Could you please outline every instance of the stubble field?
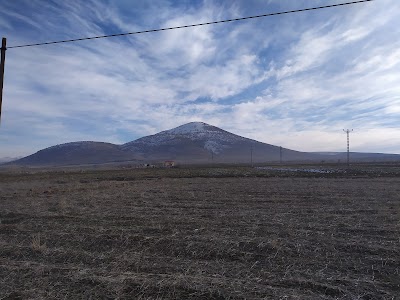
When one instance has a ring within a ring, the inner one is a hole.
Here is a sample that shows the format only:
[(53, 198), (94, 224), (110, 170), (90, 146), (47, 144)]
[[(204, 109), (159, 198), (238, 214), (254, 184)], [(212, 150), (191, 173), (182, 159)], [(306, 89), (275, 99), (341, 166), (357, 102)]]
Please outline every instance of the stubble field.
[(0, 172), (0, 299), (400, 299), (400, 172), (362, 171), (328, 173), (286, 172), (245, 168), (181, 168), (144, 170), (140, 169), (99, 171), (33, 172), (29, 174), (13, 172)]

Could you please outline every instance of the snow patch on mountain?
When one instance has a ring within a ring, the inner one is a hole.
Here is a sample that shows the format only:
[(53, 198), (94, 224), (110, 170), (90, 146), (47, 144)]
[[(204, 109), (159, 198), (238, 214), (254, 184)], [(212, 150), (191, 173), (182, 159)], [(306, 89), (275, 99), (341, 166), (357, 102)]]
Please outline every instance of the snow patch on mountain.
[(215, 153), (213, 154), (218, 154), (222, 152), (224, 148), (228, 148), (228, 146), (222, 144), (215, 141), (209, 140), (210, 141), (206, 141), (204, 145), (204, 148), (209, 151)]
[(207, 124), (202, 122), (192, 122), (177, 127), (173, 129), (161, 132), (162, 133), (174, 134), (179, 135), (179, 134), (198, 133), (206, 133), (210, 131), (210, 130), (213, 126)]
[(248, 140), (246, 138), (230, 133), (219, 128), (202, 122), (191, 122), (169, 130), (163, 131), (155, 135), (147, 136), (125, 144), (121, 146), (122, 150), (139, 151), (149, 146), (151, 147), (155, 147), (164, 145), (179, 144), (185, 140), (202, 143), (203, 148), (216, 154), (217, 154), (230, 147), (231, 144)]

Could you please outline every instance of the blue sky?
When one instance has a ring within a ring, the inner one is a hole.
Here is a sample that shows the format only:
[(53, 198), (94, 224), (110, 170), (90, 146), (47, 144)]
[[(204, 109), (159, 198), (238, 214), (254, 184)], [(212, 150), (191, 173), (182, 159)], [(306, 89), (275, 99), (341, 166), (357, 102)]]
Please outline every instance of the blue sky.
[[(49, 146), (74, 141), (89, 140), (110, 142), (120, 144), (192, 121), (203, 121), (243, 136), (301, 151), (346, 151), (346, 137), (342, 129), (352, 128), (351, 145), (353, 151), (400, 153), (400, 2), (396, 0), (376, 0), (364, 4), (185, 29), (64, 44), (12, 49), (7, 50), (2, 121), (0, 131), (0, 157), (27, 155)], [(2, 2), (0, 13), (0, 35), (6, 37), (9, 46), (175, 26), (339, 3), (345, 1), (281, 0), (194, 1), (143, 0), (93, 1), (18, 0)]]

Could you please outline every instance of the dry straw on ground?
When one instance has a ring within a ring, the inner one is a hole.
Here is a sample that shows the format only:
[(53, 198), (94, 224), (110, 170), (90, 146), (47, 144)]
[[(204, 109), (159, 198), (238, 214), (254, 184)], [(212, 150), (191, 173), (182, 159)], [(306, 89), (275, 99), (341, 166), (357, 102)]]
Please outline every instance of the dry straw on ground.
[(366, 166), (348, 173), (310, 174), (244, 168), (189, 168), (162, 170), (129, 170), (74, 172), (47, 172), (31, 174), (0, 173), (0, 299), (277, 299), (398, 299), (400, 292), (400, 172), (395, 168)]

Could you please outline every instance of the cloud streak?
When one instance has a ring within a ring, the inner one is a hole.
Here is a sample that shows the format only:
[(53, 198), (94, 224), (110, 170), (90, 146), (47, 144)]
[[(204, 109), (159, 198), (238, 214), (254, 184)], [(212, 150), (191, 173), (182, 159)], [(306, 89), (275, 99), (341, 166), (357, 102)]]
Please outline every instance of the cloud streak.
[[(358, 133), (354, 140), (354, 151), (400, 152), (398, 117), (400, 110), (400, 46), (398, 42), (400, 35), (400, 4), (393, 0), (384, 0), (349, 8), (262, 19), (255, 21), (201, 27), (119, 38), (114, 38), (60, 45), (15, 49), (7, 50), (7, 58), (2, 127), (0, 131), (0, 156), (25, 155), (54, 144), (79, 140), (94, 140), (121, 143), (192, 121), (204, 121), (242, 135), (265, 142), (303, 151), (343, 151), (344, 139), (340, 131), (344, 128), (354, 128)], [(307, 2), (268, 1), (268, 5), (254, 1), (240, 1), (230, 4), (205, 1), (192, 5), (180, 5), (167, 1), (138, 1), (136, 6), (124, 1), (109, 3), (105, 1), (71, 1), (64, 3), (45, 1), (39, 10), (36, 1), (8, 2), (0, 14), (0, 20), (10, 45), (63, 39), (197, 23), (285, 9), (294, 9), (307, 6)]]

